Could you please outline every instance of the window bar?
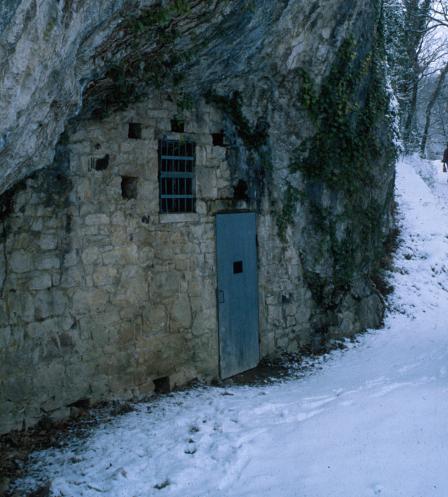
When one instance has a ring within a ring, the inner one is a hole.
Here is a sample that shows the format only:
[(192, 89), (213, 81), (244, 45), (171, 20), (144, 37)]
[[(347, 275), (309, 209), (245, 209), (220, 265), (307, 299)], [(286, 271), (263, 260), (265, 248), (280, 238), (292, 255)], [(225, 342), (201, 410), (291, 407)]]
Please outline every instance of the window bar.
[(172, 140), (160, 140), (159, 145), (159, 172), (160, 198), (161, 212), (192, 212), (195, 210), (194, 187), (195, 178), (194, 175), (194, 144), (190, 142), (182, 143)]

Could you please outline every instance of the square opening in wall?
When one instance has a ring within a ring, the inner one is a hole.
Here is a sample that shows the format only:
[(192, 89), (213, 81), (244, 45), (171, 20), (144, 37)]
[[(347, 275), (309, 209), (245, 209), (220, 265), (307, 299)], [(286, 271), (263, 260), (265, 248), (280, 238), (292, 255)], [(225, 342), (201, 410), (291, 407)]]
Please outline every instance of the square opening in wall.
[(171, 131), (174, 132), (180, 133), (184, 133), (185, 125), (184, 121), (176, 118), (175, 118), (171, 120)]
[(234, 199), (236, 200), (240, 200), (247, 201), (248, 199), (248, 186), (246, 182), (246, 181), (240, 179), (236, 185), (234, 187)]
[(218, 133), (212, 133), (213, 146), (218, 146), (223, 147), (225, 146), (224, 141), (225, 136), (223, 131), (222, 131)]
[(141, 139), (142, 137), (142, 124), (138, 123), (129, 123), (128, 134), (128, 138), (133, 139)]
[(138, 190), (138, 178), (134, 177), (126, 176), (122, 176), (121, 185), (122, 197), (127, 200), (132, 199), (136, 199)]
[(95, 159), (95, 161), (94, 166), (95, 170), (100, 171), (107, 169), (109, 165), (109, 160), (110, 158), (108, 154), (107, 154), (102, 158)]
[(165, 394), (170, 393), (171, 390), (170, 385), (170, 381), (169, 376), (165, 376), (167, 377), (156, 378), (158, 379), (153, 380), (154, 386), (154, 392), (158, 394)]

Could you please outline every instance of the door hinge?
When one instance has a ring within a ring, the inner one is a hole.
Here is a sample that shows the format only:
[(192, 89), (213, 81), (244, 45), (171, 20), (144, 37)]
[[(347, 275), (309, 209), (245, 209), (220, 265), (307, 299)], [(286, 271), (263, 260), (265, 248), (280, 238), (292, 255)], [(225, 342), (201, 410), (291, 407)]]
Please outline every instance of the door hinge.
[(224, 291), (222, 290), (217, 289), (216, 291), (217, 299), (218, 303), (223, 303), (225, 302), (224, 295)]

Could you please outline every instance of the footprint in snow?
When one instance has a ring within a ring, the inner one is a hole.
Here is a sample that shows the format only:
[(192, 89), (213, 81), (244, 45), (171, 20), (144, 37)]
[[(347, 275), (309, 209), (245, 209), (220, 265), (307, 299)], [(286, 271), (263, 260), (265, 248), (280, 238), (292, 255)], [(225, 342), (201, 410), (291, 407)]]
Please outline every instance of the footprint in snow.
[(168, 479), (167, 479), (162, 482), (155, 485), (154, 486), (153, 488), (158, 489), (156, 490), (161, 490), (171, 485), (171, 481)]
[(384, 495), (384, 488), (382, 485), (376, 484), (372, 486), (373, 495), (375, 496), (380, 495)]

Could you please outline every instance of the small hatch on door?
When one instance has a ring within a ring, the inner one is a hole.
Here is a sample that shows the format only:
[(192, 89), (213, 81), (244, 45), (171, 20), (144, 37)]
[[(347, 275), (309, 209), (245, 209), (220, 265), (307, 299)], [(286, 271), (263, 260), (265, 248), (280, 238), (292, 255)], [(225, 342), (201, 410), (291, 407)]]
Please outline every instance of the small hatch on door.
[(233, 263), (233, 273), (236, 274), (243, 273), (243, 262), (241, 261), (236, 261), (234, 262)]

